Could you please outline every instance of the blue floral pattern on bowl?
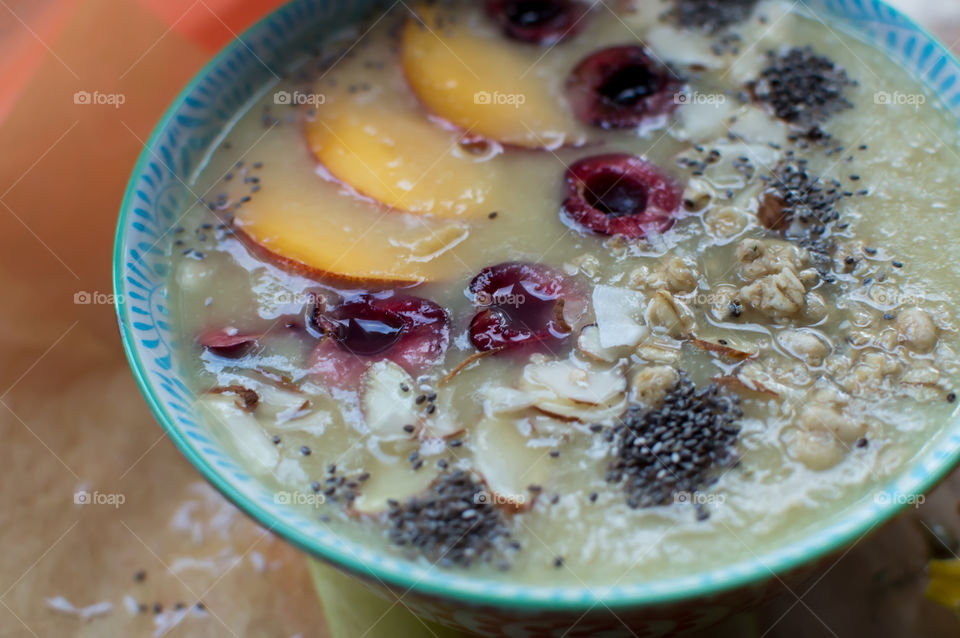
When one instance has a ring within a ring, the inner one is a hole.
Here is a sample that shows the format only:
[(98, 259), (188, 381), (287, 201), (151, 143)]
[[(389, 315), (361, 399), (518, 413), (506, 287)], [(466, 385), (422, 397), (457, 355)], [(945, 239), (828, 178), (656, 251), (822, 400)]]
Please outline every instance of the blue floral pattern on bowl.
[[(133, 173), (121, 211), (114, 255), (114, 282), (120, 331), (133, 371), (150, 407), (172, 440), (209, 481), (256, 520), (309, 553), (357, 575), (375, 587), (414, 591), (422, 603), (413, 606), (425, 615), (492, 635), (485, 627), (507, 609), (522, 614), (571, 612), (575, 618), (591, 607), (626, 609), (670, 608), (673, 620), (650, 629), (647, 636), (677, 629), (675, 603), (694, 596), (706, 601), (733, 590), (760, 586), (776, 573), (786, 572), (847, 545), (897, 512), (907, 495), (920, 493), (935, 484), (960, 459), (960, 419), (953, 420), (935, 445), (929, 446), (913, 466), (876, 497), (851, 508), (830, 527), (755, 559), (703, 573), (653, 582), (617, 585), (608, 588), (525, 586), (481, 580), (408, 562), (338, 536), (316, 519), (274, 501), (274, 493), (261, 485), (212, 438), (192, 407), (193, 395), (180, 376), (167, 299), (166, 281), (170, 268), (171, 232), (184, 208), (198, 199), (187, 184), (212, 147), (221, 139), (232, 115), (272, 85), (290, 62), (335, 31), (356, 22), (381, 3), (374, 0), (295, 0), (265, 18), (218, 55), (175, 101), (154, 132)], [(841, 28), (879, 47), (923, 82), (955, 116), (960, 117), (960, 64), (935, 39), (903, 16), (877, 0), (810, 0), (799, 5), (833, 28)], [(527, 622), (519, 622), (512, 635), (535, 635)], [(725, 600), (721, 608), (738, 604)]]

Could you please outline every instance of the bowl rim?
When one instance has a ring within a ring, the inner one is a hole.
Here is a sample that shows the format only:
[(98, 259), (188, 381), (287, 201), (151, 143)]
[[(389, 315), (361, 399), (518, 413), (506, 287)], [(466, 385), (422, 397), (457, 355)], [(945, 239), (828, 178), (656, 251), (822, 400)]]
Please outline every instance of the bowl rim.
[[(837, 519), (811, 537), (801, 537), (774, 550), (738, 562), (661, 581), (649, 581), (625, 586), (585, 585), (571, 587), (516, 585), (436, 571), (434, 576), (414, 578), (413, 571), (365, 563), (353, 549), (364, 544), (350, 542), (345, 550), (318, 540), (258, 505), (201, 455), (196, 444), (187, 437), (163, 403), (149, 377), (135, 342), (124, 281), (127, 270), (124, 259), (128, 251), (126, 239), (137, 186), (160, 141), (190, 94), (229, 57), (297, 0), (291, 0), (273, 9), (235, 37), (191, 77), (190, 81), (175, 97), (153, 129), (133, 169), (122, 200), (114, 243), (112, 276), (115, 308), (123, 348), (136, 382), (154, 416), (176, 447), (209, 483), (252, 520), (314, 558), (320, 559), (338, 568), (407, 593), (430, 595), (436, 598), (525, 611), (570, 611), (587, 613), (597, 605), (608, 610), (670, 604), (689, 599), (712, 597), (779, 578), (784, 574), (850, 547), (911, 504), (908, 498), (889, 498), (878, 510), (860, 502), (834, 515)], [(874, 500), (895, 482), (907, 480), (911, 490), (895, 494), (909, 496), (927, 493), (960, 463), (960, 442), (955, 441), (951, 450), (937, 455), (938, 447), (922, 450), (884, 486), (877, 486)], [(938, 38), (883, 0), (870, 0), (904, 25), (929, 39), (936, 52), (960, 68), (960, 60)], [(934, 457), (935, 467), (921, 476), (903, 476), (928, 456)], [(921, 77), (914, 79), (930, 91), (935, 90)], [(489, 586), (479, 588), (468, 585), (479, 582)], [(809, 9), (805, 0), (798, 4)], [(864, 0), (853, 0), (858, 7)]]

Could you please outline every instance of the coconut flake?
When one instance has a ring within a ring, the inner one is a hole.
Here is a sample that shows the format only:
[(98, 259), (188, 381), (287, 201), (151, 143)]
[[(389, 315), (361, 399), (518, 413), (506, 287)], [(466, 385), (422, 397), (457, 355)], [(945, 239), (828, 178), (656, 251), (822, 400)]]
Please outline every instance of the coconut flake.
[(681, 99), (682, 103), (676, 111), (676, 116), (681, 126), (673, 132), (678, 139), (699, 142), (714, 139), (727, 131), (729, 119), (733, 114), (734, 104), (723, 95), (710, 96), (712, 99), (701, 99), (697, 96), (685, 96)]
[(774, 143), (781, 145), (786, 144), (788, 133), (787, 126), (781, 121), (774, 118), (764, 110), (752, 105), (746, 105), (738, 112), (729, 128), (729, 132), (746, 142), (755, 144)]
[(594, 288), (592, 298), (597, 322), (599, 341), (602, 348), (611, 348), (622, 346), (635, 346), (649, 333), (648, 328), (642, 324), (641, 316), (646, 304), (645, 296), (640, 292), (624, 288), (601, 285)]
[(64, 614), (76, 616), (84, 620), (88, 620), (92, 618), (105, 615), (111, 613), (113, 609), (113, 603), (108, 601), (104, 601), (84, 607), (76, 607), (67, 599), (61, 595), (46, 599), (47, 606), (54, 610)]
[(712, 69), (723, 68), (723, 60), (714, 54), (712, 39), (696, 32), (678, 29), (667, 26), (656, 26), (648, 31), (645, 38), (645, 42), (653, 51), (659, 57), (674, 65), (689, 66)]

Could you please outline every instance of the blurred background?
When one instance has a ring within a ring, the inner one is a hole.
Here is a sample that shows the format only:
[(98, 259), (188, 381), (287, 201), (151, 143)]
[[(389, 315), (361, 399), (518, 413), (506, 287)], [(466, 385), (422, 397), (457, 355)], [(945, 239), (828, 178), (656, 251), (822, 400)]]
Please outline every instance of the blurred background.
[[(326, 637), (328, 632), (301, 555), (245, 518), (210, 488), (162, 435), (135, 386), (122, 353), (112, 305), (110, 274), (114, 225), (127, 178), (153, 126), (178, 91), (214, 53), (281, 0), (0, 0), (0, 315), (0, 545), (0, 636), (179, 636)], [(960, 636), (958, 616), (925, 598), (927, 560), (936, 557), (956, 559), (960, 474), (955, 473), (924, 504), (855, 546), (814, 583), (756, 612), (756, 634), (772, 638)], [(894, 4), (931, 29), (954, 50), (960, 49), (960, 3), (955, 0), (892, 0)], [(83, 91), (119, 94), (122, 104), (77, 104), (73, 95)], [(116, 495), (112, 503), (83, 505), (75, 495), (95, 491)]]

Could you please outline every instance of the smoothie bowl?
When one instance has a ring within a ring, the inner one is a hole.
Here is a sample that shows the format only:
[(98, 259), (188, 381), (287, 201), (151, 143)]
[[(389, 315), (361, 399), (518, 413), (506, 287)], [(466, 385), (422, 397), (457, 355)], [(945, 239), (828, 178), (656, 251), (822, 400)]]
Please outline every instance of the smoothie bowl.
[(115, 283), (123, 341), (139, 384), (165, 431), (208, 480), (265, 527), (425, 618), (485, 635), (663, 635), (705, 625), (773, 591), (817, 560), (848, 547), (921, 495), (955, 465), (960, 448), (955, 389), (960, 385), (960, 340), (955, 307), (960, 265), (947, 258), (960, 230), (944, 220), (960, 206), (959, 66), (932, 38), (881, 3), (669, 0), (607, 3), (526, 1), (392, 3), (299, 1), (270, 15), (217, 57), (176, 101), (151, 138), (135, 170), (121, 213), (115, 256)]

